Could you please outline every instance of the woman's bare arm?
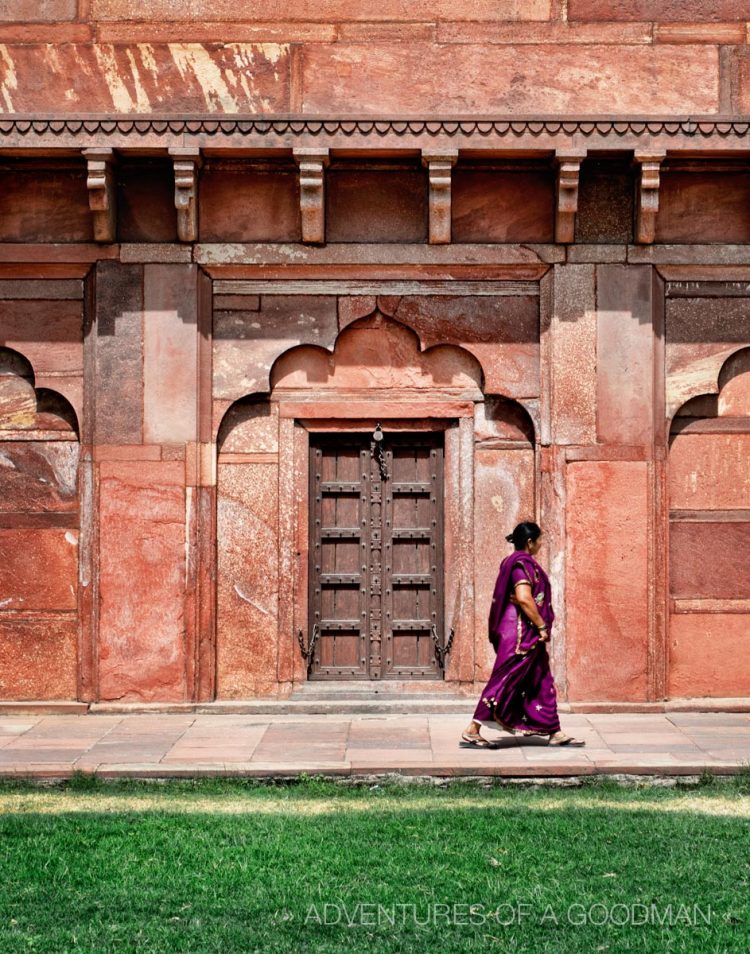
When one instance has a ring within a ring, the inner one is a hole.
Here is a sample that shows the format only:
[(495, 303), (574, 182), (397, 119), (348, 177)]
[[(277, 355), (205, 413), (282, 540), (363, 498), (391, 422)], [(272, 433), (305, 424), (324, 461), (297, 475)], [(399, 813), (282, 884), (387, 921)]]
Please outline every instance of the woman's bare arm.
[[(537, 628), (546, 626), (544, 621), (533, 598), (531, 584), (524, 582), (520, 582), (515, 585), (515, 597), (514, 602), (521, 607), (526, 615), (532, 623)], [(541, 635), (546, 637), (546, 631), (543, 631)]]

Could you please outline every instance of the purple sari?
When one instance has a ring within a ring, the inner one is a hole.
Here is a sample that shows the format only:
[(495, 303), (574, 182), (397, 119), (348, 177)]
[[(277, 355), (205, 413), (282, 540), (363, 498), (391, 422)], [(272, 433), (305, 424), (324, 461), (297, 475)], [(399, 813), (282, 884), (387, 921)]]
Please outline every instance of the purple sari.
[(516, 582), (529, 582), (539, 612), (547, 627), (547, 638), (551, 635), (554, 614), (551, 602), (551, 586), (547, 574), (532, 556), (524, 551), (515, 551), (502, 561), (494, 591), (488, 626), (489, 639), (497, 653), (491, 676), (481, 696), (473, 717), (478, 722), (494, 722), (509, 730), (531, 730), (547, 734), (560, 730), (554, 682), (550, 668), (546, 642), (540, 642), (538, 632), (521, 608), (511, 601)]

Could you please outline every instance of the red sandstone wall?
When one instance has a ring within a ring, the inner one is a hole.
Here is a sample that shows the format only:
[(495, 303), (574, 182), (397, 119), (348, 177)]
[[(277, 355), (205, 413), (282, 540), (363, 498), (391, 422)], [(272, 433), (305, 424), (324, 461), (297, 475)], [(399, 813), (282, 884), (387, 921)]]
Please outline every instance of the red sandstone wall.
[(260, 2), (248, 5), (226, 0), (7, 0), (0, 9), (0, 109), (6, 112), (112, 112), (187, 111), (287, 113), (621, 113), (637, 114), (747, 112), (750, 105), (750, 54), (747, 43), (750, 0), (481, 0), (469, 3), (381, 0), (355, 3), (345, 0)]

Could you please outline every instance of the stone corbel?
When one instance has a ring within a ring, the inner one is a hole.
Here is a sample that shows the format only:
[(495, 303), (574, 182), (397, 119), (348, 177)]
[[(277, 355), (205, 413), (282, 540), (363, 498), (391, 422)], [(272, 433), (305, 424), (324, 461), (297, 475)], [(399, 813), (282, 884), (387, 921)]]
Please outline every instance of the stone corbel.
[(90, 209), (92, 213), (94, 238), (96, 242), (109, 243), (116, 241), (116, 194), (113, 168), (114, 154), (112, 148), (87, 148), (82, 151), (87, 163), (87, 185)]
[(422, 163), (428, 169), (429, 185), (429, 244), (446, 244), (451, 242), (451, 201), (452, 167), (457, 162), (458, 150), (447, 150), (439, 152), (431, 152), (422, 150)]
[(557, 172), (555, 231), (555, 242), (560, 243), (573, 243), (575, 236), (575, 221), (578, 208), (578, 201), (580, 166), (585, 154), (566, 154), (557, 152), (556, 156)]
[(656, 220), (659, 208), (660, 166), (665, 156), (665, 152), (644, 154), (636, 152), (634, 157), (639, 169), (637, 193), (636, 222), (636, 234), (635, 241), (639, 244), (650, 244), (654, 242), (656, 227)]
[(300, 203), (302, 242), (310, 244), (325, 244), (325, 169), (329, 163), (329, 149), (314, 149), (300, 148), (292, 150), (299, 169)]
[(168, 151), (173, 160), (175, 181), (175, 205), (177, 212), (177, 227), (178, 239), (183, 242), (192, 242), (198, 239), (198, 217), (197, 186), (198, 170), (200, 166), (200, 150), (193, 148), (175, 148)]

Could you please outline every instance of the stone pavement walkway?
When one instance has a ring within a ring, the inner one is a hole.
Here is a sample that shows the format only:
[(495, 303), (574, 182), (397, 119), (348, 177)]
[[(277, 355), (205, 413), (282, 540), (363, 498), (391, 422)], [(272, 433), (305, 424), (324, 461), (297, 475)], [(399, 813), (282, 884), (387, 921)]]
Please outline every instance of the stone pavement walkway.
[(682, 712), (658, 714), (563, 714), (563, 730), (587, 741), (583, 748), (547, 747), (546, 739), (520, 739), (486, 726), (484, 734), (503, 746), (492, 750), (459, 748), (460, 734), (470, 715), (464, 716), (452, 714), (388, 715), (279, 715), (161, 714), (9, 715), (0, 717), (0, 776), (68, 777), (77, 770), (109, 777), (170, 777), (212, 775), (293, 776), (303, 773), (346, 776), (393, 773), (444, 776), (477, 775), (531, 776), (561, 776), (620, 773), (665, 775), (728, 774), (750, 769), (750, 713)]

